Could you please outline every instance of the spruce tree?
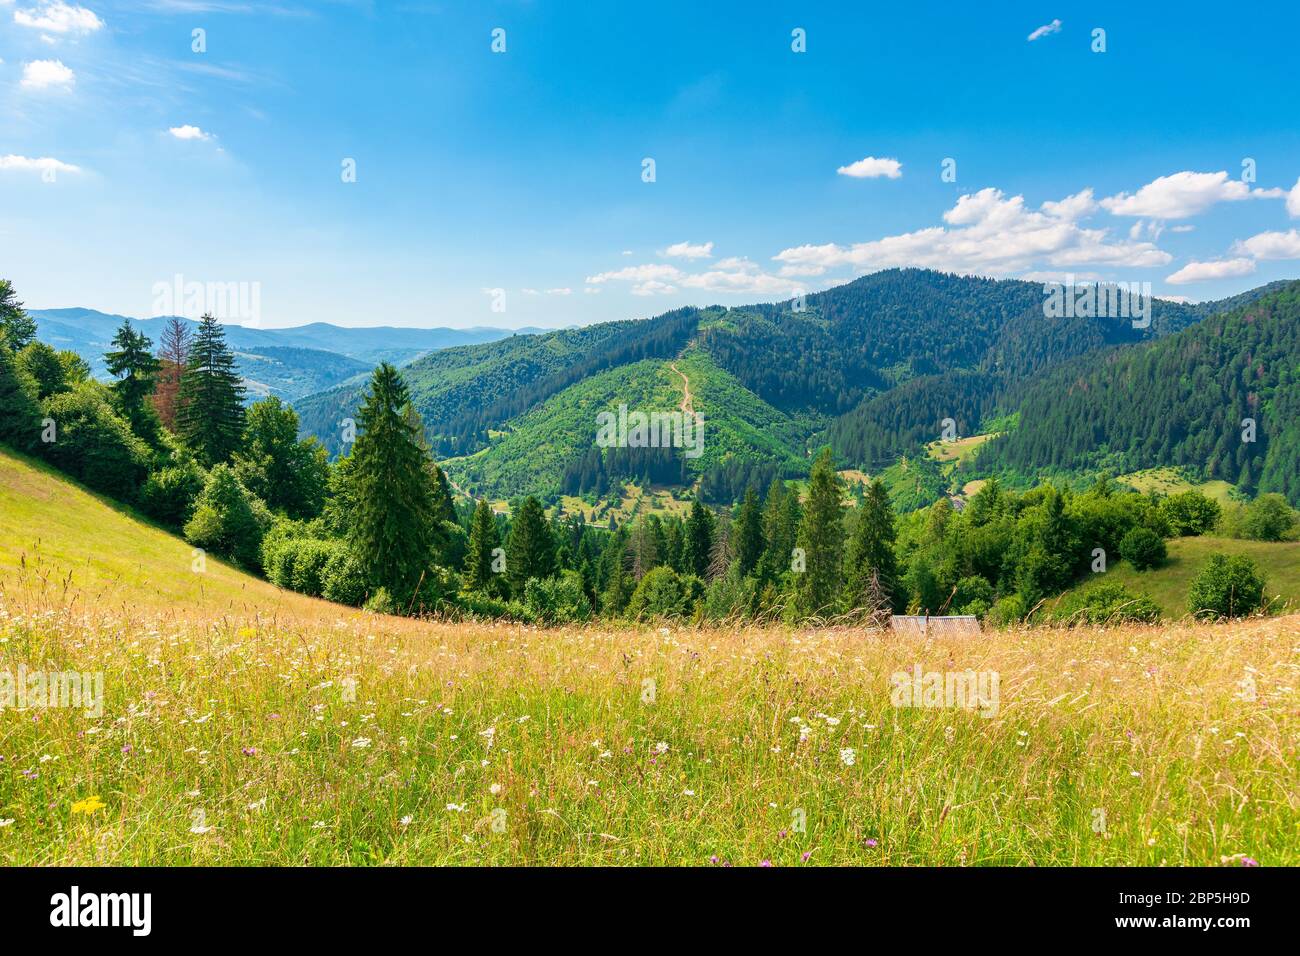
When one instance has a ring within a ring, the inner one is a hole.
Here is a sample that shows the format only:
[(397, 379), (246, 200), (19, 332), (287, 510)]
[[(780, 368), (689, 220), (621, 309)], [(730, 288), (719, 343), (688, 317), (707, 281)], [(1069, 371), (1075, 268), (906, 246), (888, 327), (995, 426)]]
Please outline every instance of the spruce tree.
[(152, 342), (144, 334), (133, 329), (129, 320), (125, 319), (112, 340), (113, 350), (105, 353), (105, 361), (108, 372), (120, 380), (111, 385), (119, 411), (134, 427), (140, 422), (146, 406), (147, 399), (153, 391), (155, 378), (160, 368), (160, 362), (151, 354)]
[(204, 464), (210, 466), (227, 461), (240, 446), (244, 425), (244, 387), (220, 324), (212, 315), (204, 315), (190, 351), (189, 362), (179, 387), (177, 421), (179, 436)]
[(892, 508), (887, 490), (882, 480), (878, 478), (872, 481), (859, 509), (858, 521), (848, 549), (846, 573), (846, 597), (849, 608), (867, 607), (871, 610), (880, 610), (875, 605), (883, 599), (891, 604), (897, 590), (898, 571), (894, 551), (895, 531)]
[(532, 578), (547, 579), (556, 573), (556, 552), (555, 543), (541, 503), (536, 497), (528, 496), (513, 519), (506, 550), (507, 574), (513, 596), (522, 597), (527, 580)]
[(748, 575), (754, 571), (762, 555), (764, 545), (761, 514), (757, 494), (754, 488), (751, 484), (746, 490), (743, 502), (736, 521), (735, 550), (741, 574)]
[(36, 323), (24, 310), (23, 303), (16, 298), (16, 294), (9, 280), (0, 279), (0, 347), (16, 352), (35, 340), (37, 331)]
[(428, 458), (421, 439), (405, 414), (410, 394), (395, 367), (384, 362), (372, 373), (371, 386), (358, 415), (358, 435), (351, 458), (352, 524), (348, 534), (372, 586), (386, 588), (394, 598), (404, 602), (413, 593), (432, 558), (434, 501)]
[(158, 354), (160, 367), (151, 399), (162, 423), (170, 430), (176, 430), (176, 424), (180, 384), (188, 361), (192, 334), (189, 324), (183, 319), (174, 316), (166, 324), (161, 335)]
[(798, 546), (804, 551), (805, 571), (796, 575), (796, 590), (799, 610), (806, 616), (823, 616), (834, 613), (837, 593), (842, 585), (841, 577), (844, 532), (842, 520), (841, 483), (835, 471), (830, 451), (826, 448), (816, 459), (811, 472), (807, 505), (798, 533)]
[(707, 578), (713, 545), (715, 522), (712, 514), (697, 497), (692, 506), (685, 530), (682, 562), (683, 573), (692, 574), (702, 578)]
[(465, 568), (465, 584), (468, 589), (487, 592), (500, 591), (498, 576), (493, 570), (494, 550), (500, 547), (500, 536), (493, 513), (486, 500), (479, 500), (472, 518)]

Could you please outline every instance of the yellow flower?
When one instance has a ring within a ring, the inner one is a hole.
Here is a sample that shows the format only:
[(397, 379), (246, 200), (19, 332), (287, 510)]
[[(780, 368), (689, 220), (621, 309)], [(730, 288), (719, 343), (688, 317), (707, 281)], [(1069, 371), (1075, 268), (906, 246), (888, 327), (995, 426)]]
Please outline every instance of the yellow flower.
[(257, 633), (255, 628), (250, 626), (246, 626), (239, 629), (237, 635), (239, 638), (246, 639), (254, 637)]
[(90, 815), (103, 808), (107, 805), (96, 794), (81, 800), (74, 802), (70, 811), (74, 814), (80, 813)]

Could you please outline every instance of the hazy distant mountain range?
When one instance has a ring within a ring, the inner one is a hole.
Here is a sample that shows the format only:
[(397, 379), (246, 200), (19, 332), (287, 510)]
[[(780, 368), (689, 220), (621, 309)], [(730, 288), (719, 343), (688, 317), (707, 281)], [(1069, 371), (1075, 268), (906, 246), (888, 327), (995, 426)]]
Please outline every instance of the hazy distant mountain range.
[[(483, 327), (468, 328), (342, 327), (324, 323), (314, 323), (304, 326), (280, 329), (260, 329), (231, 324), (226, 326), (226, 337), (237, 354), (252, 400), (272, 393), (290, 401), (340, 384), (368, 372), (382, 360), (402, 366), (428, 352), (452, 346), (491, 342), (514, 335), (542, 331), (537, 329), (514, 330)], [(27, 310), (38, 323), (38, 337), (56, 348), (74, 350), (88, 362), (97, 377), (106, 377), (103, 356), (124, 316), (84, 308)], [(130, 320), (157, 344), (162, 330), (169, 317)]]

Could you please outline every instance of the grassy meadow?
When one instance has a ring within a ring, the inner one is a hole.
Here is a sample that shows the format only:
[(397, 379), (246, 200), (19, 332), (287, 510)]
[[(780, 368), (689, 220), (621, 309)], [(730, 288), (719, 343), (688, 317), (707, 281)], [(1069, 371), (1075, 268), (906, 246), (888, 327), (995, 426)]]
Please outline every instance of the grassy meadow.
[[(1300, 863), (1300, 673), (1300, 616), (1256, 619), (1234, 625), (994, 632), (978, 637), (904, 637), (850, 629), (533, 628), (502, 624), (447, 624), (377, 616), (287, 594), (212, 561), (196, 574), (188, 547), (19, 459), (0, 455), (0, 669), (103, 672), (103, 714), (65, 708), (0, 711), (0, 861), (9, 864), (443, 864), (894, 865), (1069, 864), (1272, 865)], [(893, 707), (889, 675), (918, 665), (925, 671), (994, 671), (1001, 684), (995, 716), (956, 707)]]

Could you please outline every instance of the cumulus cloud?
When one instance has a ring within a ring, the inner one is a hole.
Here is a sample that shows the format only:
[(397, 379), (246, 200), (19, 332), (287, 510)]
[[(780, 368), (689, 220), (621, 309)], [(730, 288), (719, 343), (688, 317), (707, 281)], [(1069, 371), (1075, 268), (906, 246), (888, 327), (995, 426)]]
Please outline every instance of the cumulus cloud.
[(632, 295), (644, 296), (667, 295), (686, 289), (715, 293), (737, 294), (782, 295), (793, 292), (798, 286), (787, 278), (770, 274), (748, 259), (732, 257), (720, 261), (712, 268), (702, 272), (690, 272), (673, 265), (654, 263), (632, 266), (587, 277), (586, 282), (589, 288), (612, 282), (629, 282)]
[(1037, 210), (1027, 209), (1023, 195), (1008, 197), (997, 188), (988, 188), (963, 196), (942, 216), (946, 224), (846, 246), (837, 244), (806, 245), (785, 249), (774, 257), (794, 274), (814, 275), (828, 269), (846, 267), (862, 272), (885, 268), (913, 266), (965, 273), (1006, 274), (1022, 272), (1040, 264), (1062, 269), (1081, 265), (1143, 267), (1167, 265), (1173, 258), (1151, 242), (1110, 238), (1109, 230), (1087, 228), (1078, 222), (1097, 208), (1090, 189), (1043, 205)]
[(1050, 23), (1040, 26), (1028, 35), (1027, 40), (1031, 42), (1035, 41), (1047, 35), (1060, 32), (1063, 22), (1059, 19), (1053, 19)]
[(75, 73), (59, 60), (38, 60), (24, 64), (21, 86), (28, 89), (69, 89), (75, 85)]
[(1261, 233), (1236, 243), (1233, 248), (1233, 253), (1248, 255), (1256, 259), (1269, 260), (1300, 259), (1300, 233), (1295, 228), (1285, 233), (1276, 231)]
[(711, 258), (714, 243), (692, 244), (690, 242), (684, 241), (669, 246), (660, 253), (664, 257), (671, 258), (696, 259)]
[(196, 126), (190, 125), (184, 125), (176, 127), (169, 128), (169, 133), (174, 137), (181, 140), (189, 140), (206, 141), (212, 138), (211, 134)]
[(1229, 177), (1227, 172), (1205, 173), (1183, 171), (1158, 178), (1143, 186), (1134, 194), (1123, 192), (1101, 200), (1101, 205), (1114, 215), (1144, 217), (1159, 219), (1183, 219), (1202, 213), (1218, 202), (1237, 201), (1253, 198), (1277, 198), (1280, 191), (1259, 189), (1252, 191), (1247, 183)]
[(868, 155), (862, 159), (837, 169), (837, 174), (853, 178), (883, 178), (897, 179), (901, 177), (901, 163), (895, 159), (889, 158), (876, 158)]
[(1289, 192), (1286, 197), (1286, 208), (1289, 215), (1293, 218), (1300, 218), (1300, 178)]
[(1253, 274), (1257, 267), (1253, 260), (1245, 258), (1232, 259), (1206, 262), (1191, 262), (1166, 278), (1166, 282), (1177, 285), (1216, 279), (1239, 277)]
[(11, 154), (0, 157), (0, 172), (37, 172), (41, 173), (52, 170), (57, 173), (81, 173), (80, 167), (50, 157), (34, 158)]
[(21, 26), (40, 30), (47, 34), (80, 35), (97, 31), (104, 26), (103, 21), (93, 12), (86, 8), (58, 0), (47, 0), (35, 7), (15, 10), (13, 17), (14, 22)]

